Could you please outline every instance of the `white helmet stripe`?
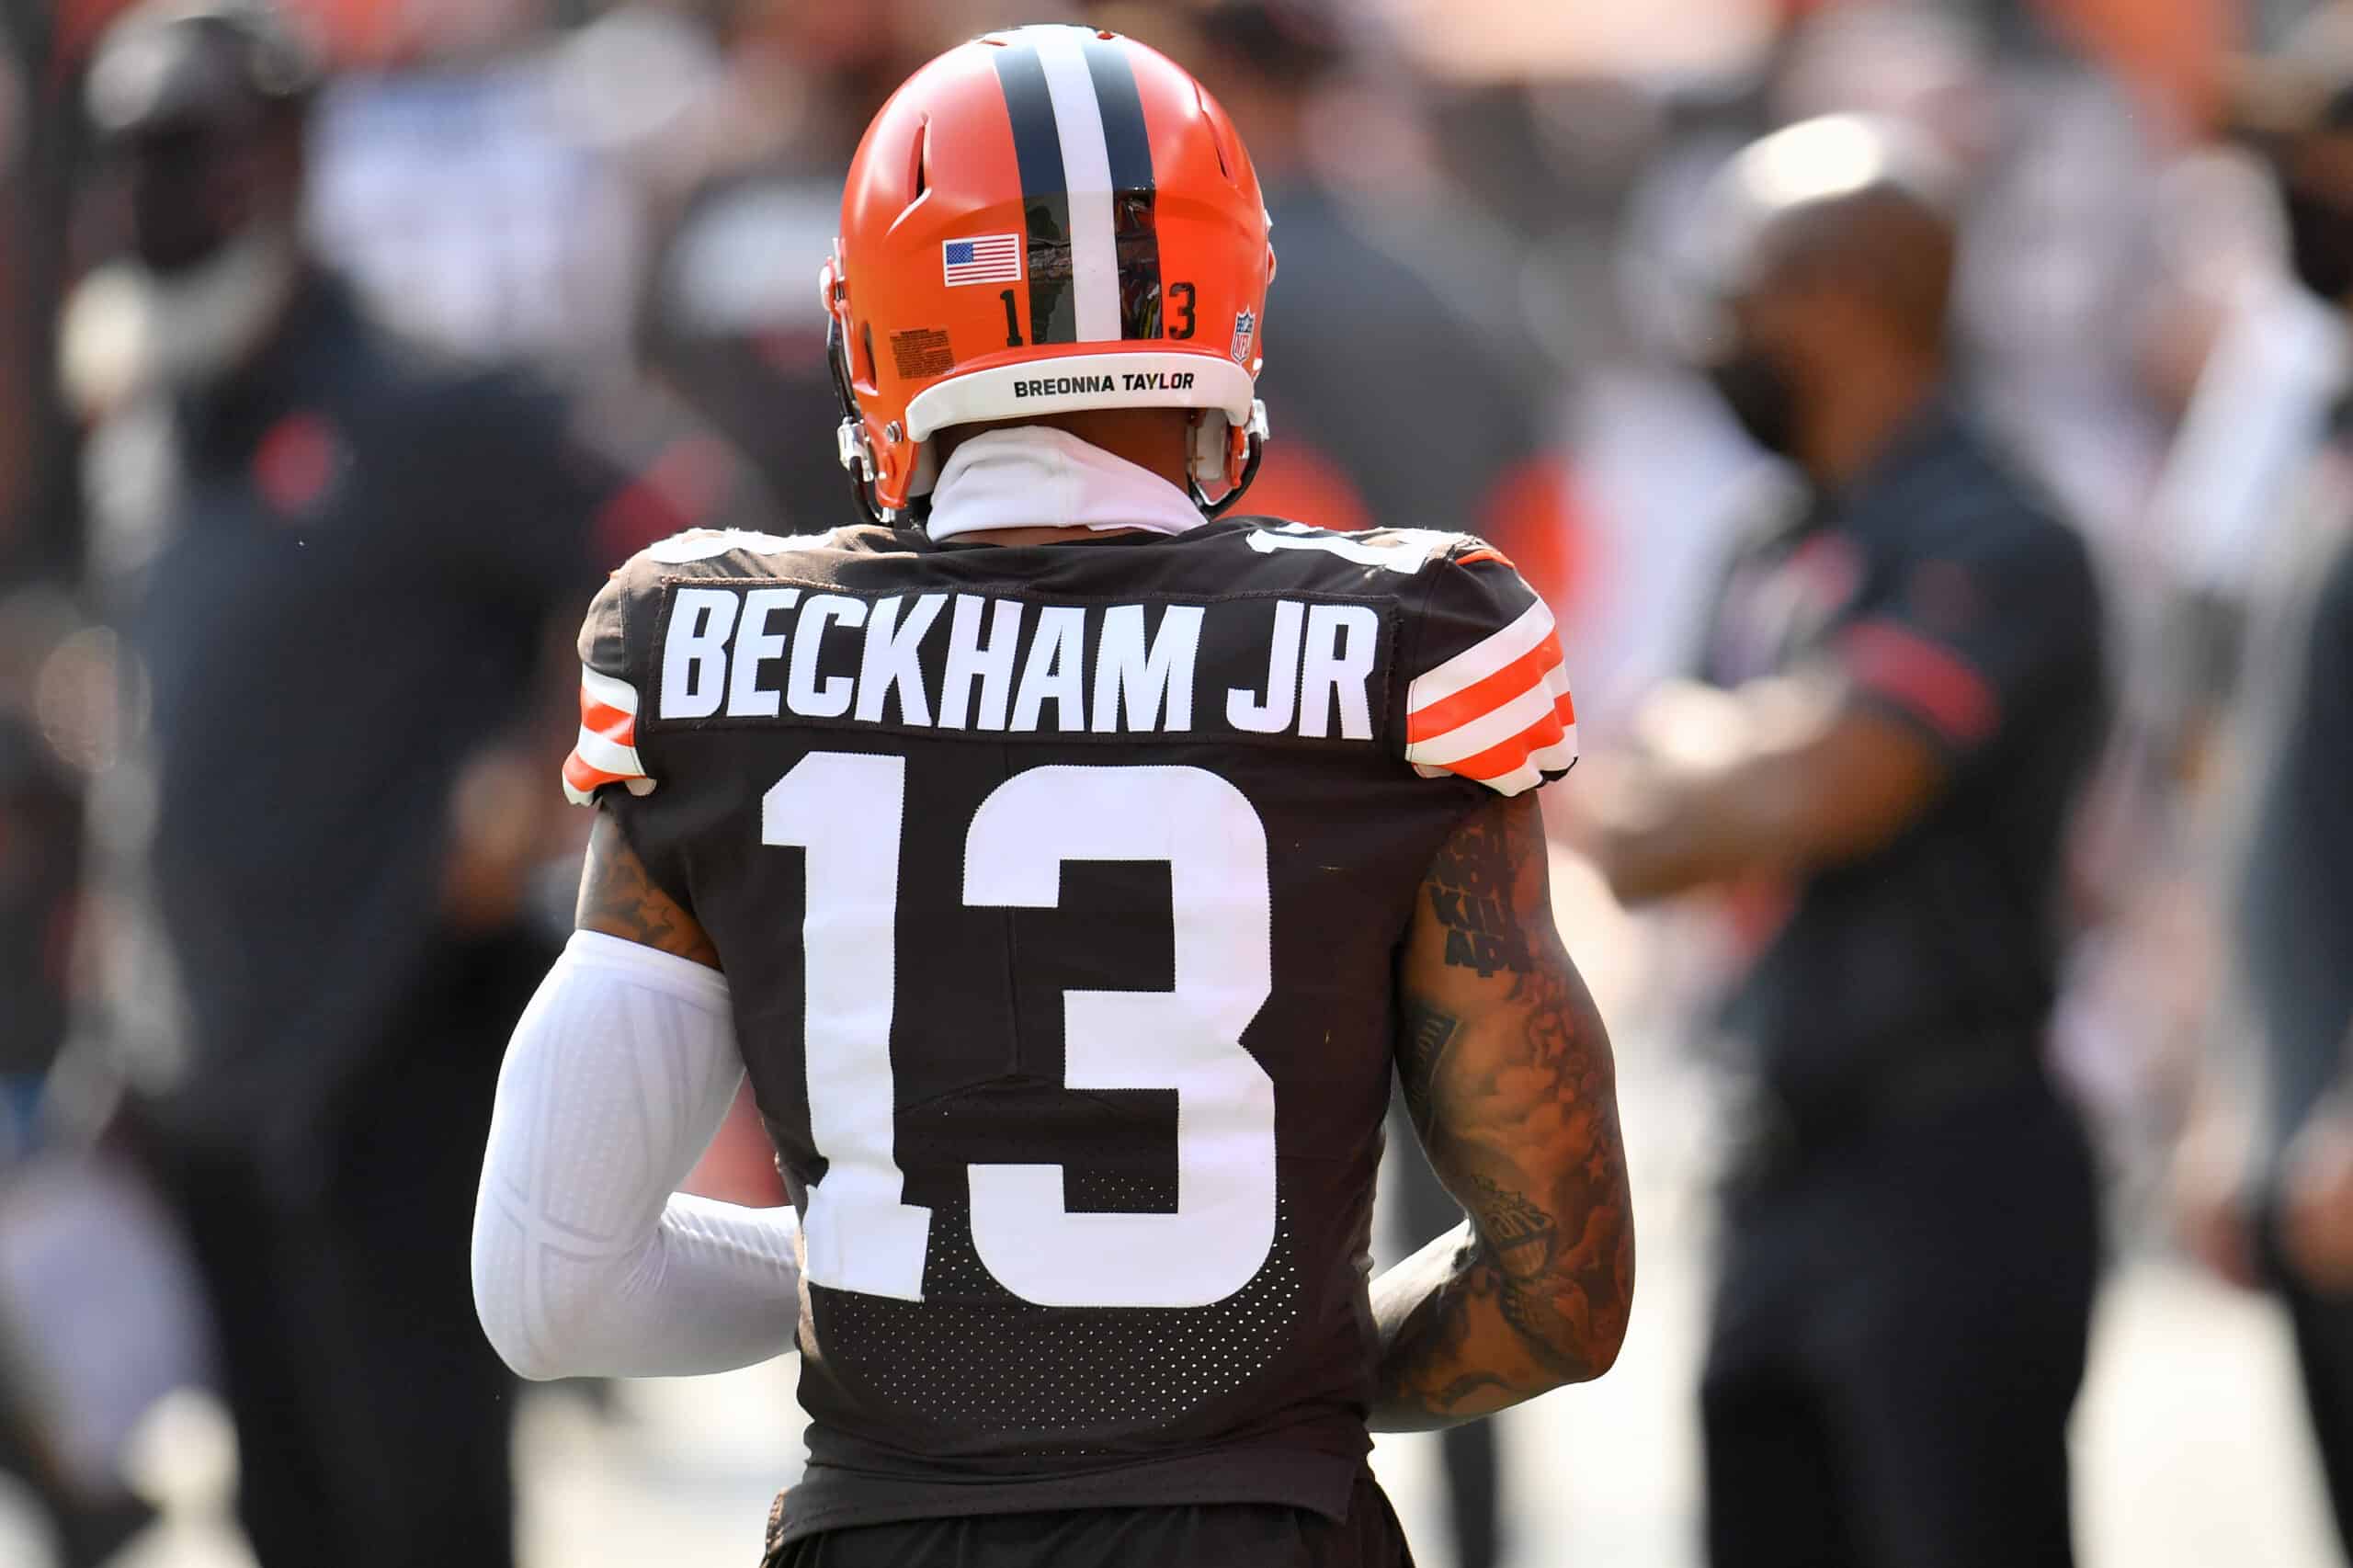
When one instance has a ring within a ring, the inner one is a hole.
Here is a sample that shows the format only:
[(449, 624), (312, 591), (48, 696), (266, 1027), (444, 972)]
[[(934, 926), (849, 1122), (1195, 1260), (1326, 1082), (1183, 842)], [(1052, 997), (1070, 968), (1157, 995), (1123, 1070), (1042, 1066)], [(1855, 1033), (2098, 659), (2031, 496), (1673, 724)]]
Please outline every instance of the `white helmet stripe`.
[(1024, 36), (1034, 39), (1053, 108), (1069, 205), (1076, 336), (1078, 341), (1119, 341), (1121, 337), (1119, 272), (1110, 163), (1096, 89), (1083, 47), (1090, 32), (1074, 26), (1026, 28)]

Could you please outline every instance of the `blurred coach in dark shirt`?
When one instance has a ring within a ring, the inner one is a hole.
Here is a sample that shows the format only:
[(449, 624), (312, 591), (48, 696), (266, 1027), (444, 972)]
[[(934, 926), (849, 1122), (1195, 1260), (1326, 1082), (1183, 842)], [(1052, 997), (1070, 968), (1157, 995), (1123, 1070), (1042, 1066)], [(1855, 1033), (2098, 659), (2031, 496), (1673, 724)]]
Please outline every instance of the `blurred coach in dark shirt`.
[(547, 849), (540, 779), (570, 733), (541, 694), (569, 684), (553, 653), (595, 582), (593, 525), (618, 487), (568, 439), (563, 406), (517, 380), (431, 363), (380, 331), (297, 239), (312, 62), (267, 11), (231, 1), (140, 7), (109, 32), (89, 71), (88, 105), (129, 199), (131, 256), (86, 283), (65, 334), (78, 377), (116, 373), (123, 402), (94, 442), (95, 584), (130, 656), (146, 720), (131, 761), (101, 779), (94, 804), (114, 1039), (146, 1062), (142, 1109), (160, 1178), (184, 1218), (211, 1300), (241, 1456), (240, 1513), (263, 1568), (499, 1568), (512, 1560), (506, 1376), (478, 1332), (469, 1295), (468, 1223), (503, 1040), (549, 958), (524, 917), (526, 869)]
[(1715, 287), (1725, 317), (1710, 375), (1745, 429), (1803, 472), (1813, 499), (1801, 517), (1748, 540), (1727, 575), (1703, 658), (1706, 687), (1668, 697), (1707, 740), (1704, 756), (1669, 746), (1597, 781), (1597, 857), (1620, 895), (1633, 901), (1713, 884), (1745, 892), (1758, 950), (1727, 1020), (1756, 1053), (1756, 1121), (1727, 1195), (1722, 1269), (1701, 1394), (1711, 1553), (1718, 1568), (2037, 1568), (2071, 1562), (2065, 1423), (2081, 1379), (2097, 1247), (2094, 1176), (2080, 1125), (2045, 1077), (2042, 1045), (2055, 991), (2063, 832), (2104, 728), (2101, 610), (2085, 547), (2004, 464), (1950, 398), (1944, 317), (1956, 244), (1937, 160), (1893, 127), (1845, 117), (1804, 123), (1752, 145), (1723, 175), (1711, 215), (1725, 246)]

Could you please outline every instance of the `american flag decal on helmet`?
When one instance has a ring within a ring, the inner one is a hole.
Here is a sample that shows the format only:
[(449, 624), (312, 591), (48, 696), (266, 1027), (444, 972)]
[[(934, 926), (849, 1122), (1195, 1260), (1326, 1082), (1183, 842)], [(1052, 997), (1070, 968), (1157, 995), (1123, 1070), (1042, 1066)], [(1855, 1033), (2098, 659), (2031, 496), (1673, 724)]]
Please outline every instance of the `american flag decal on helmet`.
[(1482, 782), (1506, 795), (1518, 793), (1571, 767), (1577, 756), (1574, 712), (1553, 617), (1540, 601), (1510, 623), (1409, 683), (1407, 697), (1407, 760), (1428, 778), (1452, 773)]
[(613, 783), (622, 783), (631, 793), (642, 795), (654, 790), (654, 780), (645, 774), (633, 742), (640, 697), (632, 685), (583, 665), (580, 700), (582, 722), (574, 747), (563, 764), (563, 774), (566, 797), (576, 804), (590, 804), (597, 790)]
[(951, 287), (996, 282), (1018, 282), (1022, 277), (1022, 239), (1016, 233), (1001, 233), (944, 242), (942, 249), (945, 284)]

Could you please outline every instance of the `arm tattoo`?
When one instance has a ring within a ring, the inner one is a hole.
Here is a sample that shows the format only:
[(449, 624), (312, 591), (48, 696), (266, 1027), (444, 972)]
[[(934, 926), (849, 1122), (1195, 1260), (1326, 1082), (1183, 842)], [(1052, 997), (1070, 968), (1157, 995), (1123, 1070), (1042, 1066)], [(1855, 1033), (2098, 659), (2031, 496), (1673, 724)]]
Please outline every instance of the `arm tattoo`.
[(721, 968), (719, 954), (708, 936), (679, 904), (654, 884), (643, 864), (609, 816), (600, 811), (589, 846), (574, 916), (577, 929), (597, 931), (679, 956), (713, 969)]
[(1419, 998), (1408, 997), (1402, 1006), (1402, 1050), (1399, 1065), (1407, 1105), (1413, 1112), (1417, 1131), (1426, 1140), (1429, 1132), (1421, 1123), (1432, 1079), (1449, 1044), (1461, 1032), (1461, 1018)]
[[(1431, 913), (1445, 937), (1444, 967), (1477, 971), (1481, 1000), (1442, 1003), (1407, 989), (1402, 998), (1401, 1077), (1417, 1132), (1471, 1219), (1445, 1280), (1425, 1293), (1397, 1324), (1383, 1358), (1381, 1404), (1441, 1422), (1497, 1409), (1553, 1382), (1597, 1376), (1621, 1341), (1631, 1301), (1633, 1251), (1623, 1153), (1616, 1119), (1614, 1074), (1605, 1032), (1540, 904), (1547, 847), (1536, 812), (1487, 809), (1465, 824), (1434, 863), (1427, 883)], [(1515, 1383), (1498, 1353), (1546, 1376)]]
[[(1449, 966), (1473, 969), (1483, 979), (1502, 971), (1524, 975), (1534, 962), (1524, 936), (1512, 917), (1513, 889), (1522, 869), (1517, 858), (1525, 847), (1514, 841), (1527, 836), (1509, 821), (1498, 823), (1489, 812), (1475, 813), (1445, 845), (1431, 868), (1425, 886), (1434, 916), (1446, 931), (1445, 962)], [(1542, 853), (1541, 832), (1536, 835), (1536, 852)]]
[(1508, 1191), (1483, 1175), (1472, 1175), (1472, 1181), (1478, 1193), (1477, 1206), (1483, 1222), (1481, 1228), (1497, 1265), (1509, 1279), (1539, 1278), (1552, 1263), (1555, 1248), (1556, 1229), (1549, 1217), (1524, 1195)]
[(1470, 1372), (1459, 1377), (1438, 1392), (1434, 1403), (1441, 1409), (1451, 1410), (1459, 1408), (1472, 1395), (1489, 1388), (1507, 1389), (1504, 1380), (1490, 1372)]

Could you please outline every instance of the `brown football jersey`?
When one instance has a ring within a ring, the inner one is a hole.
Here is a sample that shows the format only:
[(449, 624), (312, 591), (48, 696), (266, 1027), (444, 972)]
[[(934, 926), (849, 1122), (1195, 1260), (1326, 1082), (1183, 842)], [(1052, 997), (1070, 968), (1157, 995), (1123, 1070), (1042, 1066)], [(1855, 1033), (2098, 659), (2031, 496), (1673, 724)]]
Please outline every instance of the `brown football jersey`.
[(635, 557), (597, 598), (582, 635), (585, 723), (566, 786), (610, 810), (654, 877), (710, 933), (729, 980), (740, 1048), (804, 1225), (801, 1397), (811, 1417), (809, 1477), (788, 1500), (789, 1534), (903, 1517), (1176, 1501), (1275, 1501), (1341, 1516), (1364, 1450), (1373, 1357), (1366, 1245), (1393, 1049), (1392, 968), (1426, 868), (1446, 836), (1490, 791), (1529, 789), (1574, 761), (1574, 722), (1551, 616), (1501, 555), (1464, 535), (1386, 530), (1350, 535), (1239, 518), (1179, 534), (1015, 548), (861, 527), (813, 537), (688, 534)]

